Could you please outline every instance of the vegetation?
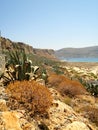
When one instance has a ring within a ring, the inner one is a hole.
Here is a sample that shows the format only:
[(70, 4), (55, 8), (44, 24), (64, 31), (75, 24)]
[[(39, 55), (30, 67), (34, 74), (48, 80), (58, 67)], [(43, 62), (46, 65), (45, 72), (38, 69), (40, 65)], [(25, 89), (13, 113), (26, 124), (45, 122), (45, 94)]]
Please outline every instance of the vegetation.
[(63, 101), (64, 103), (70, 106), (71, 106), (72, 100), (72, 98), (71, 98), (67, 96), (66, 96)]
[(65, 75), (61, 75), (53, 74), (55, 75), (51, 75), (48, 79), (48, 83), (51, 87), (55, 87), (61, 94), (62, 95), (64, 96), (67, 95), (70, 97), (77, 95), (83, 94), (86, 93), (86, 89), (84, 87), (80, 82), (71, 80), (64, 76)]
[[(3, 110), (6, 111), (7, 109), (12, 110), (24, 110), (23, 113), (25, 116), (27, 120), (32, 122), (32, 118), (36, 120), (39, 128), (42, 129), (49, 130), (48, 126), (48, 122), (45, 119), (52, 115), (53, 116), (54, 109), (58, 114), (59, 104), (60, 103), (53, 103), (53, 110), (49, 112), (49, 116), (48, 113), (48, 109), (51, 107), (53, 99), (58, 101), (59, 99), (62, 103), (62, 101), (68, 105), (70, 105), (74, 110), (75, 111), (80, 113), (77, 115), (83, 115), (81, 116), (89, 119), (86, 119), (92, 122), (90, 123), (95, 123), (94, 125), (98, 126), (98, 111), (97, 107), (98, 99), (98, 85), (93, 82), (90, 82), (94, 80), (97, 81), (98, 77), (97, 75), (87, 71), (86, 72), (84, 68), (82, 72), (82, 67), (78, 69), (78, 67), (74, 68), (72, 65), (71, 67), (66, 63), (48, 59), (35, 54), (26, 54), (24, 50), (16, 47), (13, 48), (15, 49), (7, 51), (5, 52), (7, 56), (6, 71), (7, 72), (2, 75), (1, 73), (0, 75), (4, 80), (4, 85), (7, 85), (6, 90), (6, 94), (4, 92), (4, 97), (5, 101), (6, 96), (5, 94), (8, 96), (6, 104), (7, 104), (6, 108), (3, 108), (2, 107), (6, 107), (1, 103), (1, 111)], [(43, 80), (47, 83), (48, 86), (53, 88), (50, 92), (48, 88), (40, 84), (44, 83)], [(27, 127), (23, 126), (24, 129), (29, 129), (28, 124)], [(64, 108), (65, 116), (67, 111), (66, 107), (66, 111)], [(51, 92), (52, 92), (53, 96), (52, 98)], [(41, 82), (39, 84), (37, 81)], [(88, 93), (90, 91), (91, 95)], [(1, 93), (3, 92), (2, 90)], [(95, 96), (97, 97), (92, 97)]]
[(85, 94), (86, 92), (85, 87), (84, 89), (84, 85), (83, 87), (79, 82), (75, 81), (73, 81), (69, 80), (68, 82), (64, 81), (65, 82), (60, 83), (59, 87), (57, 88), (60, 93), (64, 96), (65, 95), (69, 95), (67, 96), (72, 97), (78, 95)]
[(96, 84), (96, 80), (94, 84), (94, 82), (89, 82), (88, 80), (88, 82), (82, 79), (83, 78), (78, 78), (82, 85), (83, 84), (84, 85), (88, 92), (90, 92), (91, 95), (98, 97), (98, 84)]
[(64, 74), (64, 73), (58, 65), (54, 65), (53, 67), (53, 71), (57, 74)]
[(18, 109), (16, 108), (21, 109), (26, 108), (26, 111), (31, 114), (35, 115), (36, 113), (43, 114), (47, 112), (47, 111), (50, 107), (52, 103), (52, 96), (48, 88), (40, 84), (35, 81), (17, 81), (13, 83), (10, 83), (6, 89), (6, 91), (9, 95), (10, 96), (10, 100), (8, 105), (9, 105), (11, 109)]
[(85, 86), (86, 84), (86, 88), (93, 96), (97, 96), (98, 98), (98, 85), (91, 83), (86, 83)]
[(39, 68), (37, 65), (36, 67), (32, 65), (32, 61), (30, 60), (28, 60), (28, 58), (24, 50), (22, 49), (23, 50), (19, 50), (16, 46), (16, 49), (14, 50), (9, 50), (8, 56), (7, 58), (8, 60), (5, 66), (6, 70), (6, 75), (5, 73), (1, 75), (3, 76), (0, 77), (3, 77), (4, 81), (3, 80), (4, 85), (6, 85), (10, 83), (11, 82), (13, 82), (17, 80), (22, 81), (22, 80), (26, 80), (35, 79), (37, 77), (36, 73)]
[(85, 106), (87, 107), (82, 107), (81, 110), (82, 114), (83, 112), (86, 118), (87, 118), (92, 122), (96, 124), (97, 127), (98, 125), (98, 109), (92, 106)]

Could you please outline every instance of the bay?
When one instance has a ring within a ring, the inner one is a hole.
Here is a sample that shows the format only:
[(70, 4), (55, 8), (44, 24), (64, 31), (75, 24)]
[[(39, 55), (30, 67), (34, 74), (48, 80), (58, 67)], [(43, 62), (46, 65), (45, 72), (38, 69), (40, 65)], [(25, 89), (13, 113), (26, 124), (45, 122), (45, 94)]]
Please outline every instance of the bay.
[(98, 62), (98, 58), (91, 58), (93, 57), (89, 58), (83, 58), (85, 57), (81, 58), (64, 58), (63, 61), (74, 62)]

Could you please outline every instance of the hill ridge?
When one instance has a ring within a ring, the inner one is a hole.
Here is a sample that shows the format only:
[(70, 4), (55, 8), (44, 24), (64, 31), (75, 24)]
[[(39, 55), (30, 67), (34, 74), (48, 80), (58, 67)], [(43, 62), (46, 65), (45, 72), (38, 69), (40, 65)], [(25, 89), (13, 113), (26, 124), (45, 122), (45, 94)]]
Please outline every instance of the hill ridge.
[(14, 49), (14, 45), (15, 45), (20, 49), (24, 49), (26, 53), (31, 53), (32, 54), (41, 56), (52, 59), (56, 59), (55, 54), (53, 53), (55, 53), (53, 49), (40, 49), (34, 48), (31, 46), (25, 43), (21, 42), (14, 42), (7, 38), (1, 37), (0, 39), (1, 45), (1, 49), (0, 51), (2, 51), (2, 50), (5, 51), (9, 49)]
[(74, 58), (87, 57), (87, 58), (90, 57), (90, 58), (93, 57), (98, 57), (98, 46), (88, 46), (90, 47), (76, 48), (66, 48), (60, 49), (56, 51), (55, 50), (55, 55), (59, 58)]

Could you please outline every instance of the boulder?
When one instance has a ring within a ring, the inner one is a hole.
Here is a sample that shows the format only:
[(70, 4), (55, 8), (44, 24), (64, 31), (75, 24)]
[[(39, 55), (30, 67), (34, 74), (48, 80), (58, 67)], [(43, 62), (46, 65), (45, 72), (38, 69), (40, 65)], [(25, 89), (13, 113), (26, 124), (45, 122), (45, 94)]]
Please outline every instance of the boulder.
[(67, 125), (67, 127), (62, 130), (90, 130), (90, 129), (87, 125), (82, 122), (76, 121), (72, 122), (72, 123)]
[(0, 130), (4, 130), (2, 129), (9, 130), (39, 130), (39, 129), (35, 123), (34, 122), (33, 120), (31, 123), (27, 121), (27, 120), (24, 115), (24, 112), (20, 111), (21, 112), (13, 111), (7, 111), (5, 112), (0, 113)]

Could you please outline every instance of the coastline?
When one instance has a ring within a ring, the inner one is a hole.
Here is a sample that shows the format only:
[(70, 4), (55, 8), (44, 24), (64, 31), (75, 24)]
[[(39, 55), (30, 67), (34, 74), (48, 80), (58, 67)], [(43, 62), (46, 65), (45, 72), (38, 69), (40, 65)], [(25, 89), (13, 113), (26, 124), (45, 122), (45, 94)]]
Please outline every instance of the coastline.
[(70, 62), (64, 61), (66, 62), (62, 62), (67, 66), (72, 67), (79, 67), (82, 68), (80, 67), (91, 69), (93, 67), (94, 67), (98, 66), (98, 62)]

